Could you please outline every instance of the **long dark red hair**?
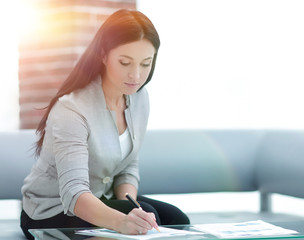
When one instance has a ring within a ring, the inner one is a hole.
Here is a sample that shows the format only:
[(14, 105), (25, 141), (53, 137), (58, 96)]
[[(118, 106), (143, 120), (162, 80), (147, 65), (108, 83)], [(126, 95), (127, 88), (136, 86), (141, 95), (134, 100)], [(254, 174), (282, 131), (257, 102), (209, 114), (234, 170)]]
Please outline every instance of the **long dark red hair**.
[(36, 143), (36, 155), (39, 156), (41, 151), (45, 133), (46, 122), (49, 114), (52, 108), (59, 98), (74, 91), (74, 90), (82, 88), (86, 86), (100, 74), (102, 77), (105, 67), (102, 61), (103, 57), (108, 55), (109, 51), (123, 44), (143, 39), (146, 39), (151, 42), (155, 49), (155, 52), (150, 73), (145, 83), (142, 87), (150, 81), (153, 75), (158, 51), (160, 44), (159, 36), (152, 22), (141, 12), (134, 10), (128, 10), (122, 9), (114, 13), (105, 21), (97, 32), (94, 38), (81, 57), (67, 78), (63, 83), (56, 94), (51, 100), (49, 104), (46, 108), (46, 111), (37, 128), (36, 133), (40, 137)]

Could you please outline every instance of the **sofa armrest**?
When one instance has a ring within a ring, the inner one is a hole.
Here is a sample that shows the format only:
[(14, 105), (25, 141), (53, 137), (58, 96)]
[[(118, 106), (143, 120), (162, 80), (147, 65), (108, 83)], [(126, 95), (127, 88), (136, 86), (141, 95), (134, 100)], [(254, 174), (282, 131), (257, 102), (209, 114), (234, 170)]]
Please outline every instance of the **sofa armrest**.
[[(256, 179), (258, 190), (262, 192), (262, 196), (266, 196), (269, 193), (277, 193), (300, 198), (304, 198), (304, 190), (303, 186), (304, 178), (304, 131), (296, 130), (268, 130), (260, 144), (260, 148), (256, 157)], [(268, 197), (261, 197), (266, 199)]]

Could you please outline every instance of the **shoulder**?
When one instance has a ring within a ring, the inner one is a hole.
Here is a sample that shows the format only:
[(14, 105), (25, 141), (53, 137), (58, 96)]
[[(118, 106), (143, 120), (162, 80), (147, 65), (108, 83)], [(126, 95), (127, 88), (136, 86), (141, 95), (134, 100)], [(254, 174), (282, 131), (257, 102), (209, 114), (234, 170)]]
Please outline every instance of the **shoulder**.
[(97, 89), (94, 82), (92, 82), (82, 89), (76, 90), (69, 94), (67, 94), (59, 98), (57, 102), (53, 107), (49, 115), (48, 120), (48, 125), (58, 126), (59, 128), (63, 128), (68, 129), (73, 128), (77, 129), (82, 128), (88, 128), (88, 117), (91, 110), (90, 109), (95, 102), (93, 98), (93, 92)]
[(97, 79), (88, 84), (87, 86), (81, 89), (76, 90), (69, 94), (65, 95), (58, 100), (64, 107), (78, 113), (79, 114), (86, 118), (91, 116), (95, 116), (96, 114), (96, 110), (101, 110), (106, 109), (106, 106), (102, 89), (100, 79)]
[(100, 95), (101, 89), (101, 85), (98, 85), (97, 81), (93, 81), (90, 83), (85, 87), (81, 89), (76, 90), (69, 94), (62, 96), (58, 101), (62, 103), (64, 105), (71, 108), (81, 108), (86, 107), (90, 104), (88, 103), (93, 103), (97, 101)]
[(84, 116), (74, 109), (66, 106), (59, 101), (53, 106), (53, 107), (50, 113), (47, 121), (47, 125), (50, 127), (58, 129), (73, 130), (73, 131), (77, 129), (78, 131), (81, 129), (85, 129), (86, 133), (88, 130), (88, 126), (86, 118)]

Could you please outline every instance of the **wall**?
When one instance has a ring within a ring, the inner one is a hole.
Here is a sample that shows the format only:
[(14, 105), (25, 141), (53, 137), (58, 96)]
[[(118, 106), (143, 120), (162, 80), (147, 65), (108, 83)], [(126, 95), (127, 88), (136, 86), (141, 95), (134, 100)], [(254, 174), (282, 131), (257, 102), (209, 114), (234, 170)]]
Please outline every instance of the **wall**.
[(39, 15), (36, 19), (35, 24), (35, 28), (20, 38), (19, 47), (19, 83), (20, 123), (20, 128), (24, 129), (29, 128), (36, 128), (43, 114), (43, 110), (38, 110), (47, 106), (49, 101), (55, 94), (60, 84), (64, 81), (79, 57), (91, 40), (97, 30), (106, 18), (112, 13), (121, 8), (136, 9), (136, 0), (87, 0), (83, 1), (79, 0), (29, 0), (23, 0), (32, 5), (32, 6)]

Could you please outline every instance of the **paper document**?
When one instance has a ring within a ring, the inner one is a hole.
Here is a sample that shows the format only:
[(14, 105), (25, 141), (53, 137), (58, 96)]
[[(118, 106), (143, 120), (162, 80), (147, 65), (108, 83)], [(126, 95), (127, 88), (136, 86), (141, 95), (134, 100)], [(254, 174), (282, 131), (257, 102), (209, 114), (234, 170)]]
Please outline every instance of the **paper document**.
[(297, 234), (297, 231), (291, 230), (276, 226), (266, 222), (259, 220), (255, 221), (250, 221), (238, 223), (203, 224), (194, 225), (195, 229), (209, 233), (220, 238), (239, 238), (261, 236), (275, 236), (288, 235)]
[(158, 230), (153, 229), (147, 232), (147, 234), (143, 235), (129, 235), (121, 234), (117, 232), (108, 229), (100, 228), (102, 229), (81, 230), (77, 231), (76, 233), (78, 234), (91, 236), (104, 237), (120, 239), (138, 239), (142, 240), (149, 239), (165, 237), (177, 237), (193, 235), (202, 235), (205, 233), (199, 232), (194, 232), (183, 230), (173, 229), (171, 228), (159, 227), (160, 232), (156, 231)]

